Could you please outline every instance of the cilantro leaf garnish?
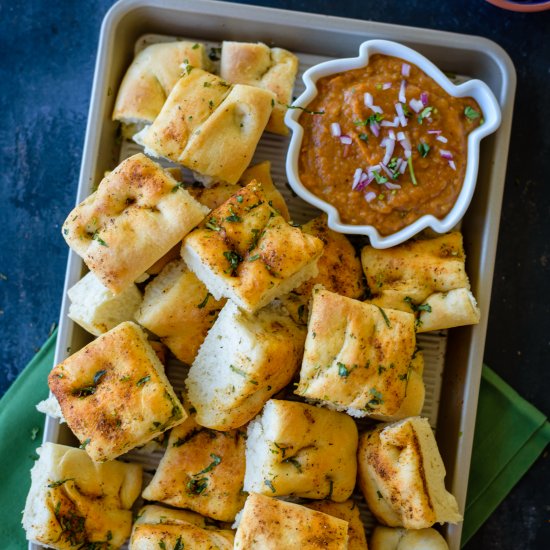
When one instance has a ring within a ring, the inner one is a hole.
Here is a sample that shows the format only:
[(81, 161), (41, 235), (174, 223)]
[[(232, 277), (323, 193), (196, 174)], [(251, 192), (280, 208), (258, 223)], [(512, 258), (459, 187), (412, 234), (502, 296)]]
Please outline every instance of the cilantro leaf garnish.
[(480, 113), (474, 109), (470, 106), (466, 106), (464, 110), (464, 115), (471, 121), (472, 121), (480, 117)]

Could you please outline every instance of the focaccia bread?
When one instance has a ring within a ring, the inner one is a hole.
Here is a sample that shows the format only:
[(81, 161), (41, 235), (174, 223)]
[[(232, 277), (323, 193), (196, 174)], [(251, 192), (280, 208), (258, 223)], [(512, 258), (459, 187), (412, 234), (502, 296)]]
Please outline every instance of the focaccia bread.
[(115, 295), (103, 285), (93, 273), (89, 272), (81, 280), (68, 290), (67, 294), (71, 302), (67, 316), (92, 334), (98, 336), (113, 328), (122, 322), (133, 319), (134, 314), (141, 302), (142, 296), (136, 285), (132, 283), (119, 294)]
[[(392, 248), (380, 250), (367, 246), (362, 249), (362, 264), (370, 291), (373, 296), (370, 302), (384, 308), (392, 308), (414, 313), (417, 319), (417, 332), (423, 332), (479, 323), (480, 313), (475, 300), (470, 290), (470, 285), (465, 269), (465, 256), (461, 232), (453, 232), (431, 239), (413, 240)], [(453, 292), (449, 297), (448, 292), (457, 290), (461, 292)]]
[(305, 332), (302, 327), (298, 327), (284, 311), (274, 305), (266, 307), (254, 315), (241, 311), (234, 302), (228, 301), (220, 313), (216, 322), (205, 339), (191, 368), (186, 382), (189, 400), (196, 410), (196, 420), (200, 425), (214, 429), (226, 431), (242, 426), (250, 420), (260, 411), (267, 400), (289, 383), (297, 369), (302, 355)]
[(278, 297), (287, 293), (317, 273), (317, 261), (323, 250), (323, 243), (318, 239), (287, 223), (269, 203), (260, 183), (252, 182), (207, 216), (203, 224), (184, 239), (181, 256), (216, 299), (227, 297), (249, 312), (256, 311)]
[(351, 499), (341, 503), (338, 503), (327, 500), (312, 502), (305, 505), (309, 508), (333, 516), (348, 522), (348, 550), (368, 550), (367, 542), (364, 527), (360, 517), (360, 511), (355, 501)]
[(100, 183), (98, 189), (77, 206), (69, 215), (63, 226), (63, 235), (68, 244), (83, 260), (104, 286), (117, 295), (128, 287), (154, 263), (167, 252), (203, 219), (208, 210), (197, 202), (167, 173), (157, 164), (141, 154), (137, 154), (124, 161)]
[(224, 41), (222, 45), (220, 72), (222, 78), (234, 84), (244, 84), (261, 87), (272, 92), (276, 95), (276, 102), (266, 128), (267, 131), (283, 135), (288, 135), (288, 129), (283, 121), (288, 106), (292, 101), (292, 93), (299, 63), (298, 58), (289, 51), (279, 48), (270, 48), (262, 43), (249, 43)]
[(294, 496), (315, 499), (329, 499), (340, 503), (349, 498), (355, 486), (357, 469), (356, 454), (358, 437), (356, 423), (347, 415), (297, 402), (272, 399), (267, 402), (261, 414), (249, 424), (246, 448), (246, 467), (244, 490), (251, 493), (258, 493), (270, 496)]
[(135, 447), (146, 443), (168, 429), (184, 421), (187, 415), (165, 374), (163, 365), (148, 342), (145, 334), (139, 326), (131, 322), (124, 322), (96, 339), (52, 369), (48, 379), (49, 387), (59, 403), (64, 417), (69, 427), (93, 460), (102, 462), (113, 459)]
[(200, 515), (184, 510), (175, 510), (159, 506), (150, 505), (142, 508), (134, 525), (130, 542), (129, 550), (167, 550), (176, 549), (183, 550), (187, 548), (194, 550), (233, 550), (234, 531), (225, 529), (219, 529), (209, 523)]
[(317, 401), (330, 408), (346, 412), (355, 417), (370, 417), (382, 420), (393, 420), (420, 413), (423, 405), (425, 391), (422, 379), (423, 362), (416, 348), (414, 317), (411, 313), (382, 308), (338, 295), (316, 286), (314, 290), (299, 384), (295, 391), (297, 395)]
[(234, 549), (244, 550), (348, 550), (348, 522), (294, 503), (287, 502), (257, 494), (251, 494), (247, 498), (236, 534)]
[(186, 508), (220, 521), (229, 522), (234, 520), (237, 513), (242, 509), (246, 496), (242, 491), (245, 467), (245, 432), (237, 430), (219, 432), (199, 426), (191, 416), (186, 421), (172, 430), (165, 453), (151, 482), (145, 489), (142, 496), (145, 500), (157, 501), (181, 508)]
[(151, 124), (160, 112), (167, 97), (187, 66), (199, 68), (208, 68), (209, 64), (204, 45), (200, 43), (185, 41), (152, 44), (137, 54), (124, 76), (118, 92), (113, 113), (111, 119), (120, 121), (123, 125), (123, 133), (124, 137), (130, 137), (146, 124)]
[(163, 157), (183, 165), (194, 171), (197, 178), (207, 184), (220, 181), (235, 185), (251, 161), (258, 142), (271, 114), (274, 94), (256, 87), (241, 85), (232, 86), (219, 77), (198, 68), (185, 73), (175, 85), (153, 124), (134, 136), (134, 140), (145, 147), (146, 153), (158, 157)]
[(141, 491), (142, 472), (139, 465), (114, 461), (103, 464), (94, 463), (83, 450), (47, 442), (37, 450), (39, 457), (31, 471), (31, 485), (27, 498), (22, 520), (27, 539), (37, 544), (59, 549), (92, 547), (94, 543), (108, 543), (110, 548), (120, 548), (130, 535), (132, 520), (131, 507)]
[(283, 303), (296, 322), (307, 324), (308, 314), (308, 307), (313, 287), (317, 284), (321, 284), (325, 289), (350, 298), (359, 299), (365, 292), (361, 263), (353, 247), (345, 235), (333, 231), (328, 228), (326, 214), (323, 214), (305, 224), (301, 228), (304, 233), (312, 235), (320, 239), (324, 244), (323, 252), (317, 263), (319, 274), (303, 283), (281, 299)]
[(381, 526), (376, 526), (373, 532), (370, 543), (370, 550), (448, 550), (448, 546), (444, 538), (439, 532), (432, 528), (410, 530), (401, 528), (393, 528)]
[(194, 360), (199, 348), (216, 319), (226, 300), (215, 300), (200, 280), (186, 266), (182, 259), (170, 262), (152, 282), (147, 285), (141, 305), (135, 317), (140, 324), (161, 338), (162, 342), (170, 349), (175, 356), (183, 362), (190, 365)]
[(444, 484), (445, 468), (439, 452), (435, 438), (427, 419), (418, 417), (412, 417), (393, 424), (382, 425), (360, 436), (358, 456), (358, 481), (369, 508), (380, 522), (391, 527), (404, 527), (408, 529), (421, 529), (430, 527), (436, 523), (456, 523), (462, 521), (457, 502), (453, 495), (447, 492)]

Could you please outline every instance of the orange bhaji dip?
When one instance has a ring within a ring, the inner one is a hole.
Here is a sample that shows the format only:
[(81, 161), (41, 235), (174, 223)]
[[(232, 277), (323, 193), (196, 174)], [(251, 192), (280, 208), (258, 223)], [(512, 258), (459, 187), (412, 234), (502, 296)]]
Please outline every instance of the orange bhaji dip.
[(480, 107), (472, 98), (456, 98), (449, 95), (436, 82), (417, 67), (397, 58), (379, 54), (371, 57), (367, 66), (323, 78), (317, 82), (318, 94), (300, 118), (304, 133), (299, 163), (300, 180), (311, 192), (338, 209), (342, 222), (355, 225), (373, 225), (381, 235), (391, 235), (427, 213), (442, 218), (450, 211), (460, 192), (465, 174), (468, 133), (483, 123)]

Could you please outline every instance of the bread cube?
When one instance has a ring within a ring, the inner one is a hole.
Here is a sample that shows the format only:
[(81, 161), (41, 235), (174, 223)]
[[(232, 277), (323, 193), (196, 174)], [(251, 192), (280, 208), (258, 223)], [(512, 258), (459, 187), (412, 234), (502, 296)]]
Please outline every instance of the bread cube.
[(192, 363), (200, 346), (204, 340), (208, 331), (216, 320), (218, 314), (226, 300), (218, 301), (214, 299), (193, 272), (189, 271), (182, 259), (170, 262), (152, 282), (148, 284), (145, 290), (143, 301), (136, 314), (136, 320), (143, 326), (161, 338), (162, 342), (168, 347), (177, 358), (187, 364)]
[(182, 250), (182, 256), (188, 266), (206, 286), (216, 299), (227, 297), (250, 313), (256, 311), (276, 298), (285, 294), (317, 274), (317, 261), (323, 250), (323, 243), (315, 237), (305, 234), (299, 229), (288, 224), (269, 203), (261, 185), (253, 181), (209, 215), (202, 225), (185, 238)]
[(27, 498), (22, 521), (28, 540), (40, 545), (58, 549), (82, 548), (108, 542), (110, 548), (120, 548), (130, 535), (132, 520), (131, 507), (141, 491), (142, 472), (139, 465), (114, 461), (103, 464), (94, 463), (83, 450), (47, 442), (37, 450), (39, 457), (31, 471), (31, 485)]
[(137, 54), (124, 76), (118, 92), (112, 118), (123, 123), (123, 136), (130, 137), (146, 124), (151, 124), (160, 112), (167, 97), (183, 73), (182, 65), (200, 68), (208, 68), (209, 62), (205, 50), (204, 44), (186, 41), (151, 44)]
[(347, 297), (358, 299), (365, 293), (361, 263), (352, 245), (345, 235), (328, 229), (326, 213), (301, 226), (303, 232), (318, 238), (324, 243), (323, 252), (317, 263), (318, 275), (306, 281), (285, 296), (281, 300), (296, 322), (307, 324), (309, 307), (313, 287), (317, 284), (322, 285), (325, 289)]
[(146, 153), (158, 157), (163, 157), (183, 165), (197, 173), (196, 178), (208, 184), (220, 181), (235, 185), (251, 161), (258, 142), (270, 116), (275, 98), (273, 93), (259, 88), (238, 84), (233, 86), (216, 76), (200, 69), (185, 72), (175, 85), (153, 124), (134, 136), (134, 140), (145, 147)]
[(246, 466), (244, 490), (250, 493), (258, 493), (270, 496), (294, 496), (315, 499), (329, 499), (340, 503), (349, 498), (355, 486), (357, 465), (356, 456), (358, 437), (356, 425), (350, 417), (344, 414), (297, 402), (272, 399), (267, 402), (261, 414), (249, 424), (246, 448)]
[(68, 315), (71, 319), (93, 335), (98, 336), (113, 328), (122, 322), (133, 319), (134, 314), (141, 302), (142, 296), (136, 285), (132, 283), (120, 293), (116, 295), (106, 288), (93, 273), (89, 272), (67, 292), (71, 304), (69, 308)]
[(396, 423), (379, 426), (371, 431), (361, 434), (358, 455), (358, 481), (369, 508), (380, 522), (391, 527), (404, 527), (408, 529), (421, 529), (430, 527), (436, 523), (456, 523), (462, 520), (456, 499), (445, 490), (444, 480), (446, 472), (435, 438), (427, 419), (419, 417), (411, 417)]
[(305, 505), (309, 508), (338, 518), (348, 522), (348, 550), (368, 550), (364, 527), (360, 515), (359, 508), (354, 500), (350, 500), (340, 503), (327, 500), (312, 502)]
[(367, 246), (362, 249), (362, 263), (369, 288), (373, 296), (369, 302), (384, 308), (391, 308), (414, 313), (417, 319), (417, 332), (423, 332), (479, 323), (480, 313), (475, 300), (470, 291), (470, 285), (465, 269), (465, 257), (461, 232), (453, 232), (433, 239), (410, 241), (398, 246), (382, 250)]
[(234, 531), (225, 529), (218, 529), (200, 515), (184, 510), (176, 510), (153, 505), (149, 505), (142, 508), (134, 525), (130, 542), (130, 549), (135, 550), (182, 549), (189, 548), (193, 550), (233, 550)]
[(96, 461), (111, 460), (135, 447), (146, 443), (168, 429), (184, 421), (187, 415), (165, 375), (164, 368), (148, 341), (142, 329), (133, 322), (124, 322), (95, 340), (53, 368), (48, 379), (50, 389), (59, 403), (67, 424), (91, 458)]
[(422, 379), (423, 361), (416, 347), (414, 316), (410, 313), (378, 307), (332, 293), (317, 286), (314, 290), (304, 354), (300, 375), (300, 382), (294, 393), (356, 417), (370, 417), (382, 420), (400, 419), (413, 414), (419, 414), (423, 405), (425, 391)]
[(441, 534), (433, 528), (417, 529), (411, 530), (400, 528), (393, 528), (381, 526), (376, 526), (373, 532), (370, 543), (370, 550), (448, 550), (449, 548), (445, 540)]
[(199, 426), (191, 416), (186, 421), (172, 430), (165, 453), (152, 480), (143, 492), (143, 499), (160, 502), (181, 508), (186, 508), (220, 521), (231, 522), (243, 507), (246, 496), (242, 491), (245, 466), (245, 432), (237, 430), (219, 432)]
[(197, 202), (168, 174), (158, 165), (142, 154), (137, 154), (124, 161), (100, 183), (98, 189), (72, 211), (63, 225), (63, 235), (68, 244), (85, 262), (101, 283), (116, 295), (128, 287), (200, 222), (208, 210)]
[(284, 122), (287, 107), (292, 101), (292, 93), (299, 63), (298, 58), (289, 51), (279, 48), (270, 48), (266, 45), (261, 43), (253, 43), (231, 42), (225, 41), (222, 45), (220, 72), (221, 76), (229, 82), (256, 86), (269, 90), (275, 94), (276, 100), (271, 116), (267, 125), (266, 130), (277, 134), (288, 135), (288, 129)]
[(240, 310), (235, 303), (228, 301), (220, 313), (216, 322), (208, 334), (191, 368), (186, 382), (189, 400), (196, 410), (197, 424), (217, 430), (226, 431), (243, 426), (259, 412), (267, 400), (289, 383), (297, 369), (302, 354), (305, 331), (296, 325), (284, 311), (275, 306), (269, 306), (252, 315)]
[(348, 550), (348, 522), (294, 503), (287, 502), (257, 494), (251, 494), (247, 498), (236, 534), (234, 548), (240, 550)]

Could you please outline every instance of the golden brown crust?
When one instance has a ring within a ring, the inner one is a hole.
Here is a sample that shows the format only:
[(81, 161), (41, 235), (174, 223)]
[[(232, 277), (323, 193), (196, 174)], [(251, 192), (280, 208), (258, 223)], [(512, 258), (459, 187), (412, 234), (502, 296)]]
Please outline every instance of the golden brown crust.
[[(184, 240), (182, 255), (185, 261), (216, 297), (228, 296), (250, 312), (262, 307), (279, 295), (289, 291), (285, 287), (313, 265), (322, 253), (323, 245), (319, 239), (301, 232), (299, 228), (292, 227), (270, 205), (261, 185), (253, 181), (208, 216), (205, 222)], [(302, 282), (298, 280), (295, 286)]]
[(364, 527), (360, 517), (360, 512), (356, 502), (351, 499), (341, 503), (336, 503), (328, 500), (324, 500), (315, 502), (311, 502), (305, 505), (309, 508), (338, 518), (348, 522), (348, 550), (368, 550)]
[[(380, 419), (396, 419), (407, 393), (414, 390), (409, 378), (418, 374), (410, 366), (415, 351), (416, 341), (414, 327), (414, 316), (408, 313), (367, 304), (315, 287), (314, 291), (299, 385), (295, 393), (307, 398), (319, 400), (340, 410), (346, 410), (354, 416), (369, 416)], [(422, 390), (418, 413), (421, 407), (424, 395)]]
[(229, 82), (257, 86), (273, 92), (276, 97), (276, 103), (266, 129), (271, 132), (283, 135), (288, 135), (288, 129), (283, 121), (287, 108), (292, 100), (292, 92), (298, 68), (298, 58), (289, 51), (279, 48), (271, 48), (261, 43), (252, 43), (230, 42), (225, 41), (222, 46), (220, 70), (221, 76)]
[(419, 529), (409, 530), (401, 528), (392, 528), (381, 526), (376, 526), (371, 537), (371, 550), (448, 550), (449, 548), (445, 540), (439, 532), (432, 528)]
[(235, 539), (235, 549), (258, 550), (279, 550), (283, 548), (287, 550), (344, 550), (348, 549), (347, 522), (329, 515), (312, 510), (306, 507), (257, 494), (251, 494), (247, 499)]
[(247, 496), (242, 492), (245, 466), (245, 432), (237, 430), (222, 432), (207, 429), (198, 425), (193, 418), (188, 418), (185, 422), (172, 430), (166, 451), (151, 482), (143, 492), (143, 499), (159, 501), (177, 507), (186, 508), (221, 521), (229, 522), (234, 520), (237, 513), (243, 506)]
[(345, 235), (333, 231), (328, 228), (326, 213), (302, 225), (302, 232), (318, 237), (323, 243), (324, 247), (323, 252), (317, 263), (319, 272), (317, 276), (310, 279), (295, 289), (289, 294), (282, 298), (284, 304), (296, 322), (307, 323), (308, 315), (308, 307), (313, 287), (317, 284), (322, 285), (325, 289), (350, 298), (358, 299), (364, 294), (365, 288), (361, 263), (353, 247)]
[(137, 154), (124, 161), (101, 182), (97, 190), (74, 209), (69, 215), (63, 226), (63, 236), (71, 248), (81, 257), (102, 283), (114, 293), (121, 292), (175, 245), (187, 233), (202, 220), (207, 210), (193, 199), (186, 191), (177, 186), (177, 182), (158, 165), (142, 154)]
[(218, 301), (214, 299), (193, 272), (189, 271), (182, 259), (171, 261), (156, 278), (146, 287), (143, 301), (135, 317), (140, 324), (161, 338), (162, 342), (170, 349), (175, 356), (183, 362), (190, 365), (193, 361), (200, 346), (204, 340), (208, 331), (214, 323), (218, 313), (223, 307), (225, 300)]
[(179, 42), (161, 43), (148, 46), (137, 55), (128, 69), (119, 88), (112, 117), (115, 120), (126, 122), (138, 122), (151, 123), (161, 110), (166, 98), (183, 72), (181, 66), (186, 60), (192, 67), (205, 68), (208, 62), (203, 43), (181, 41)]
[(110, 460), (152, 439), (169, 428), (182, 422), (187, 415), (164, 374), (164, 369), (139, 326), (131, 322), (125, 322), (99, 337), (52, 369), (48, 379), (49, 387), (59, 403), (68, 425), (92, 459), (96, 461)]

